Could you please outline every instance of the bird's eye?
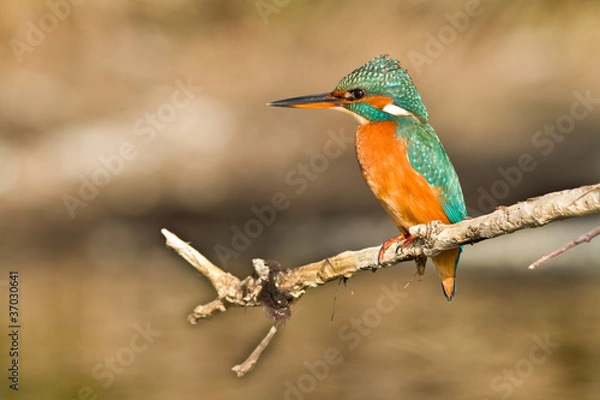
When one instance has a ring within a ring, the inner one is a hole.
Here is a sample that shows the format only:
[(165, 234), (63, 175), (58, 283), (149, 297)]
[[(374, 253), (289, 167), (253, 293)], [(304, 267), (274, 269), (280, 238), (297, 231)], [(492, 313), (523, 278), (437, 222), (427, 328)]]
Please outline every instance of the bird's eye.
[(350, 92), (355, 100), (357, 100), (363, 98), (365, 94), (364, 90), (360, 89), (354, 89), (350, 91)]

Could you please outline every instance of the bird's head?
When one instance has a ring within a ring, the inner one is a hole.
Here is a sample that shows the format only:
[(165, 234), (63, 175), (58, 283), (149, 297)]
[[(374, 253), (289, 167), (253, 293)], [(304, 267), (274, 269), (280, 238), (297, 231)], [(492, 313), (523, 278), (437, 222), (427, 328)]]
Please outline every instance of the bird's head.
[(356, 116), (361, 123), (385, 121), (405, 117), (413, 117), (424, 123), (427, 123), (428, 115), (426, 109), (408, 73), (400, 67), (399, 62), (386, 55), (380, 55), (344, 77), (336, 86), (332, 92), (286, 99), (267, 104), (271, 106), (302, 108), (332, 108), (350, 112)]

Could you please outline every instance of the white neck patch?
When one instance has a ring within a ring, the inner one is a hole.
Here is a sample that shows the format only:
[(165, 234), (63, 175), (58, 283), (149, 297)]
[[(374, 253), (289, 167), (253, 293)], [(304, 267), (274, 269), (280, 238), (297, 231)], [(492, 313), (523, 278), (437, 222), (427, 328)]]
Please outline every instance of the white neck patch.
[(402, 108), (393, 104), (394, 103), (390, 103), (383, 107), (382, 111), (383, 111), (394, 116), (414, 116), (413, 114)]

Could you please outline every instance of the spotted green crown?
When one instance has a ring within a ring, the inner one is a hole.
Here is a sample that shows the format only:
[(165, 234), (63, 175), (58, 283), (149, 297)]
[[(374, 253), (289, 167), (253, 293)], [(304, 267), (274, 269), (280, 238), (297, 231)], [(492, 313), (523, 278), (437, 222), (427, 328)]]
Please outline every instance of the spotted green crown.
[[(364, 90), (367, 97), (374, 96), (387, 96), (392, 98), (394, 104), (408, 111), (425, 123), (428, 119), (428, 114), (420, 96), (406, 70), (402, 69), (398, 61), (384, 54), (376, 57), (343, 78), (337, 85), (335, 89), (348, 90), (359, 88)], [(370, 120), (387, 119), (390, 115), (384, 116), (365, 103), (357, 103), (346, 106), (350, 110)]]

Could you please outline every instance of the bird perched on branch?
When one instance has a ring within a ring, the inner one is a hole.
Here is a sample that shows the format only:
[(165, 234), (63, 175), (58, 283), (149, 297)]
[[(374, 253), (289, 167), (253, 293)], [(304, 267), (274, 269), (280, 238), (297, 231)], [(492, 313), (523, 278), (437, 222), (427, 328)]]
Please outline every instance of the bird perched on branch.
[[(359, 124), (356, 134), (356, 151), (362, 174), (367, 184), (399, 229), (401, 234), (384, 242), (379, 252), (378, 262), (381, 263), (386, 250), (395, 244), (405, 246), (415, 240), (407, 230), (412, 226), (438, 220), (446, 224), (459, 222), (466, 217), (466, 207), (457, 174), (432, 126), (428, 122), (428, 113), (408, 73), (400, 67), (399, 62), (384, 55), (380, 55), (349, 74), (338, 83), (332, 92), (291, 98), (277, 101), (267, 104), (271, 106), (302, 108), (332, 108), (351, 113), (357, 118)], [(432, 259), (437, 269), (445, 297), (451, 301), (455, 293), (455, 281), (456, 271), (462, 248), (444, 251)]]

